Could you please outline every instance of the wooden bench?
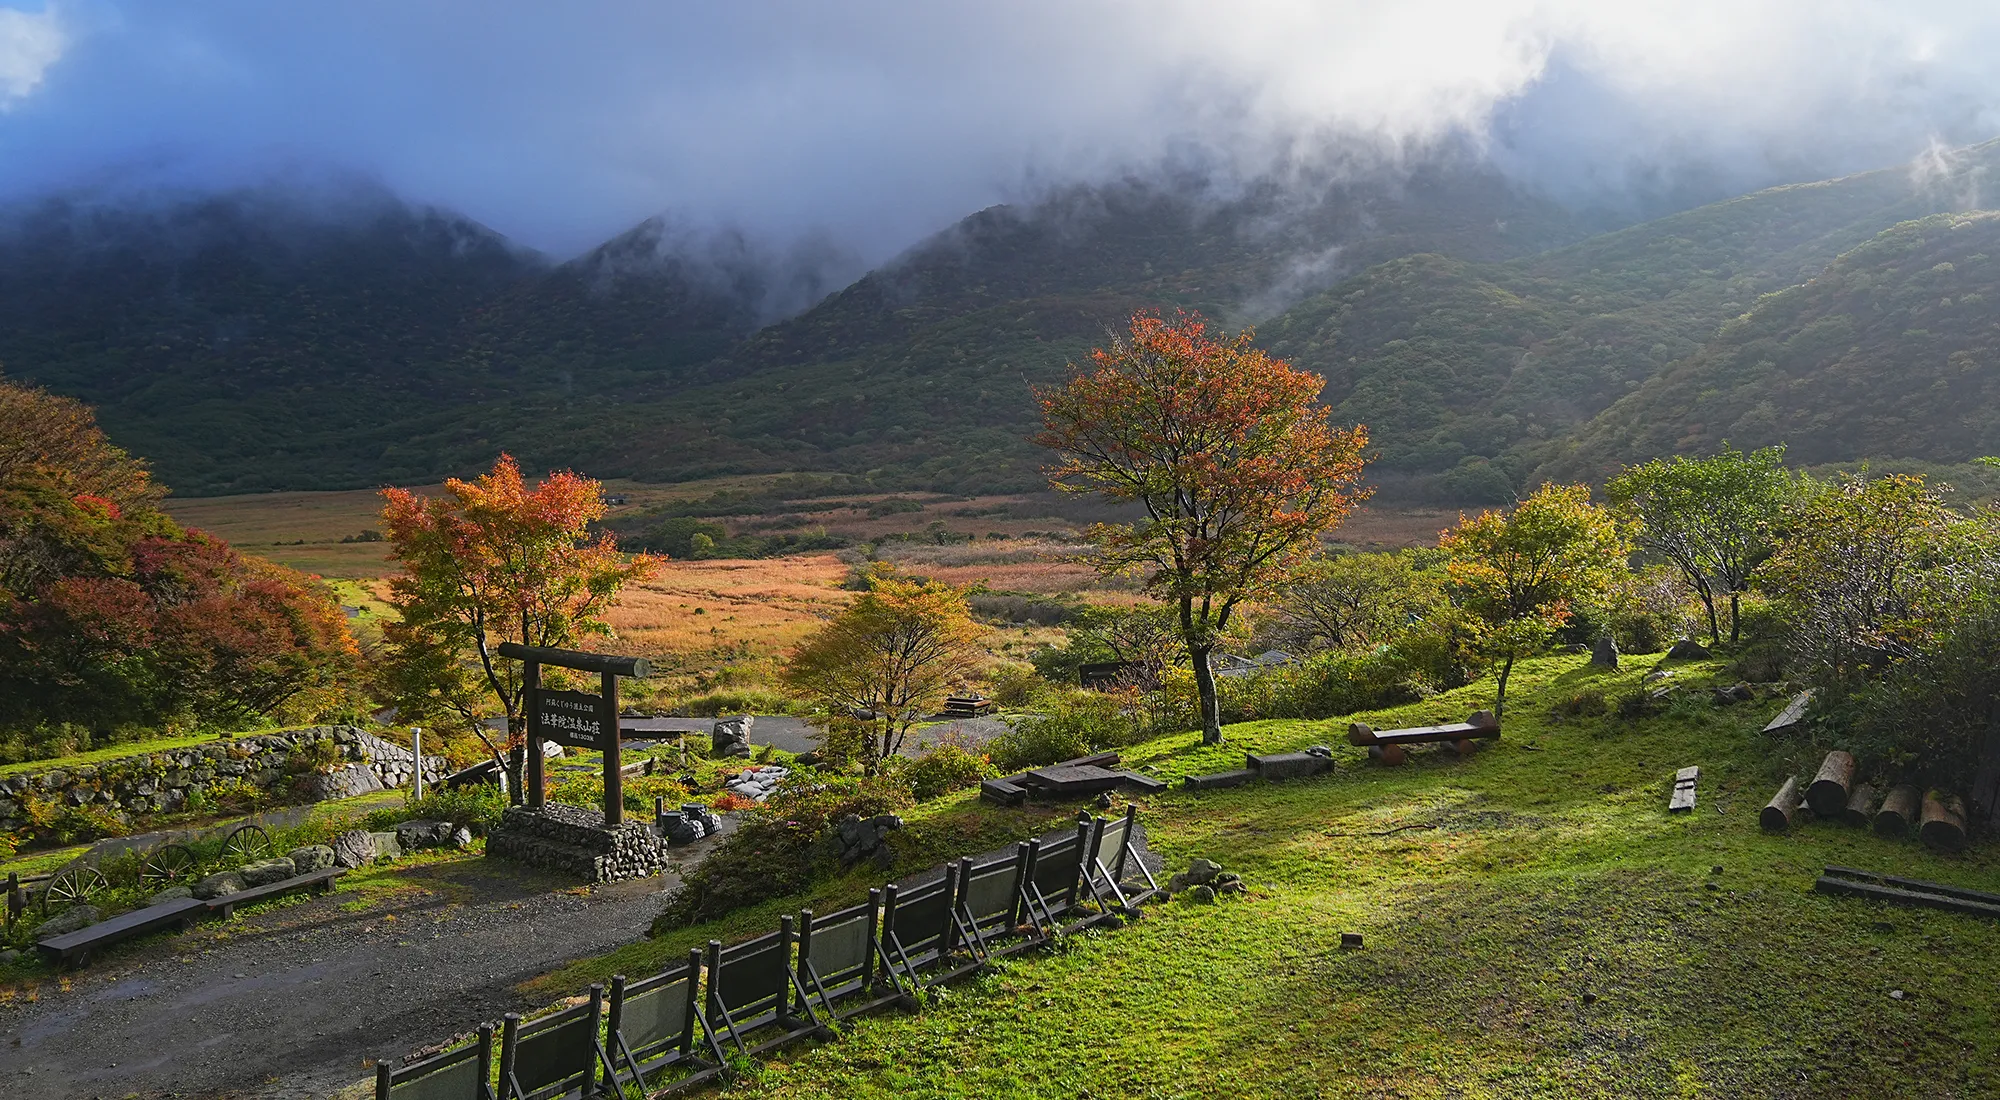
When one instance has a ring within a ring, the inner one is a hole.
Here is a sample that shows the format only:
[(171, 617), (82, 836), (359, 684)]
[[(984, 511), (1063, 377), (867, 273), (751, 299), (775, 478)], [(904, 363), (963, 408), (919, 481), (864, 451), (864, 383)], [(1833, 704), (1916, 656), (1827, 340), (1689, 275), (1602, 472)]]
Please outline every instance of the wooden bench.
[(84, 965), (95, 949), (166, 927), (175, 927), (183, 930), (209, 909), (207, 903), (194, 898), (180, 898), (166, 901), (117, 916), (76, 931), (46, 938), (36, 945), (54, 961), (64, 964)]
[(996, 705), (990, 700), (980, 696), (950, 696), (946, 701), (944, 712), (947, 716), (968, 718), (977, 717), (992, 712)]
[(1169, 787), (1165, 781), (1130, 771), (1116, 770), (1121, 756), (1114, 752), (1089, 755), (1005, 777), (985, 780), (981, 785), (981, 800), (1004, 806), (1022, 805), (1031, 796), (1048, 799), (1080, 797), (1121, 786), (1139, 793), (1156, 793)]
[(236, 906), (248, 904), (308, 889), (322, 893), (332, 891), (337, 878), (346, 872), (344, 868), (332, 867), (209, 899), (201, 903), (224, 920), (230, 918)]
[(1389, 764), (1400, 764), (1407, 758), (1403, 746), (1418, 743), (1447, 742), (1461, 755), (1468, 755), (1475, 750), (1477, 740), (1497, 739), (1501, 733), (1498, 721), (1490, 711), (1478, 711), (1471, 714), (1466, 722), (1424, 727), (1377, 731), (1362, 722), (1351, 723), (1347, 739), (1351, 745), (1368, 748), (1371, 758)]

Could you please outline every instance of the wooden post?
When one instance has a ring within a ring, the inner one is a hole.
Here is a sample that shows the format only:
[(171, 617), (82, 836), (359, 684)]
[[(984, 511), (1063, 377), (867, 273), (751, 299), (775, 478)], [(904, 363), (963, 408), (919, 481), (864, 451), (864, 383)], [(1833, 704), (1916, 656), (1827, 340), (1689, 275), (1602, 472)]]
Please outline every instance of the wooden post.
[(1874, 831), (1883, 837), (1898, 838), (1908, 835), (1912, 825), (1918, 821), (1922, 796), (1914, 786), (1904, 784), (1891, 788), (1874, 818)]
[(1877, 792), (1873, 786), (1865, 782), (1855, 787), (1840, 817), (1844, 823), (1863, 828), (1869, 826), (1875, 807)]
[(607, 826), (618, 826), (622, 821), (622, 782), (617, 673), (607, 669), (601, 673), (600, 719), (603, 735), (608, 739), (602, 750), (605, 822)]
[(538, 810), (543, 806), (545, 794), (544, 767), (545, 763), (542, 740), (536, 728), (540, 689), (540, 662), (528, 659), (524, 664), (523, 676), (526, 729), (525, 761), (524, 765), (525, 805)]
[(1796, 777), (1788, 777), (1778, 792), (1761, 812), (1760, 823), (1764, 829), (1774, 832), (1786, 832), (1801, 801)]
[(412, 727), (413, 774), (414, 794), (415, 800), (421, 800), (424, 795), (423, 782), (423, 757), (420, 727)]
[(1816, 776), (1806, 793), (1806, 800), (1817, 817), (1831, 820), (1841, 815), (1846, 807), (1855, 770), (1854, 756), (1844, 751), (1834, 750), (1826, 755)]
[(1932, 790), (1923, 799), (1920, 838), (1925, 845), (1934, 850), (1954, 853), (1962, 850), (1965, 842), (1965, 813), (1963, 803), (1957, 795)]
[[(587, 1036), (594, 1040), (601, 1034), (604, 1005), (604, 986), (594, 982), (588, 988)], [(601, 1060), (592, 1057), (589, 1061), (582, 1096), (598, 1095), (599, 1072), (602, 1068)]]

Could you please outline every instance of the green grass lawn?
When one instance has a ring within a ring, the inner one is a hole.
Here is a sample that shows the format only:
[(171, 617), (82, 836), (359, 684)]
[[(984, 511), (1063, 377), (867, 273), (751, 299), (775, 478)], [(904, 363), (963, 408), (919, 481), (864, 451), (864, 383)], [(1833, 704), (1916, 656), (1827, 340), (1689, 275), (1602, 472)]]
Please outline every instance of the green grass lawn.
[[(2000, 928), (1985, 919), (1813, 895), (1809, 886), (1822, 865), (1837, 862), (1996, 890), (2000, 861), (1989, 846), (1956, 858), (1825, 822), (1775, 837), (1758, 829), (1757, 814), (1786, 768), (1803, 766), (1807, 753), (1769, 744), (1758, 731), (1782, 700), (1718, 708), (1702, 688), (1711, 665), (1680, 666), (1677, 698), (1652, 717), (1558, 717), (1557, 707), (1583, 693), (1630, 691), (1653, 661), (1630, 658), (1617, 674), (1588, 670), (1582, 657), (1556, 657), (1517, 669), (1504, 740), (1467, 761), (1425, 752), (1398, 770), (1371, 766), (1341, 740), (1346, 720), (1253, 722), (1229, 728), (1227, 746), (1200, 748), (1189, 734), (1135, 747), (1126, 761), (1175, 775), (1241, 766), (1242, 751), (1333, 744), (1342, 766), (1330, 777), (1201, 793), (1178, 790), (1142, 802), (1152, 842), (1175, 869), (1204, 856), (1246, 876), (1251, 893), (1207, 906), (1168, 902), (1126, 928), (1093, 933), (936, 996), (922, 1012), (853, 1021), (839, 1040), (785, 1050), (727, 1091), (728, 1096), (819, 1097), (1963, 1097), (2000, 1095)], [(788, 906), (784, 901), (538, 981), (536, 991), (685, 951), (685, 942), (759, 932)], [(1456, 719), (1489, 700), (1490, 683), (1366, 717), (1379, 727)], [(1699, 805), (1691, 816), (1664, 812), (1673, 770), (1701, 766)], [(1362, 932), (1364, 949), (1339, 951), (1340, 932)], [(944, 813), (979, 813), (963, 798)], [(1432, 827), (1369, 837), (1402, 824)]]

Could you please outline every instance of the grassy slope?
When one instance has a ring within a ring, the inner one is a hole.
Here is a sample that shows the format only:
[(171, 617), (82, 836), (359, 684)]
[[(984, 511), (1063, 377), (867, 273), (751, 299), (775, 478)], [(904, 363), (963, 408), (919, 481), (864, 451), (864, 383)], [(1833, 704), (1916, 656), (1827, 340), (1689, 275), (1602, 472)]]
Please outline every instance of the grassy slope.
[[(1704, 1096), (1991, 1095), (1995, 1092), (2000, 928), (1974, 918), (1821, 898), (1808, 889), (1822, 863), (1852, 864), (1989, 888), (2000, 887), (2000, 858), (1989, 848), (1955, 859), (1826, 823), (1771, 837), (1755, 823), (1778, 770), (1757, 731), (1777, 702), (1719, 710), (1697, 689), (1659, 717), (1555, 720), (1551, 704), (1592, 687), (1631, 688), (1651, 661), (1628, 658), (1626, 672), (1594, 673), (1578, 658), (1550, 658), (1518, 672), (1507, 739), (1465, 763), (1427, 756), (1398, 771), (1368, 767), (1338, 739), (1345, 722), (1256, 722), (1230, 728), (1228, 746), (1204, 750), (1182, 735), (1135, 748), (1126, 759), (1173, 775), (1235, 766), (1241, 750), (1335, 743), (1342, 767), (1332, 778), (1149, 798), (1143, 812), (1154, 843), (1176, 867), (1206, 855), (1247, 876), (1249, 897), (1208, 907), (1165, 905), (1127, 929), (1095, 934), (940, 996), (920, 1014), (860, 1020), (839, 1041), (796, 1049), (729, 1096)], [(1491, 686), (1480, 686), (1374, 716), (1383, 725), (1461, 717)], [(1690, 763), (1703, 766), (1699, 809), (1688, 817), (1663, 812), (1672, 770)], [(725, 937), (757, 931), (786, 904), (728, 921)], [(552, 975), (537, 992), (567, 991), (602, 965)], [(1383, 837), (1332, 836), (1406, 824), (1437, 826)], [(616, 961), (621, 967), (675, 953), (640, 947)], [(1341, 931), (1365, 933), (1366, 950), (1339, 952)], [(1707, 669), (1694, 665), (1672, 682), (1698, 681)]]

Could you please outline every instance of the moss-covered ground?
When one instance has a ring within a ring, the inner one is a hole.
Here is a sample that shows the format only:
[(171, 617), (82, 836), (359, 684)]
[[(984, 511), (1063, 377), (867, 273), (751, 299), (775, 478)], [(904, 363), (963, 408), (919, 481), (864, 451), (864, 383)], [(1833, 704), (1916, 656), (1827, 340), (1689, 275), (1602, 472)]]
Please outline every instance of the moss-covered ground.
[[(1714, 666), (1676, 663), (1676, 694), (1654, 713), (1628, 718), (1594, 703), (1634, 691), (1654, 660), (1628, 658), (1623, 672), (1589, 670), (1581, 657), (1555, 657), (1516, 670), (1503, 740), (1469, 759), (1423, 751), (1401, 769), (1372, 766), (1342, 741), (1346, 720), (1252, 722), (1228, 728), (1228, 745), (1202, 748), (1187, 734), (1134, 747), (1126, 761), (1172, 776), (1241, 766), (1241, 752), (1333, 744), (1341, 765), (1331, 776), (1210, 792), (1173, 791), (1143, 800), (1152, 843), (1175, 868), (1205, 856), (1245, 875), (1249, 895), (1208, 905), (1167, 902), (1125, 928), (1094, 932), (934, 997), (921, 1012), (853, 1020), (838, 1040), (784, 1050), (730, 1087), (726, 1095), (788, 1097), (1964, 1097), (2000, 1095), (2000, 925), (1982, 918), (1825, 897), (1809, 889), (1823, 864), (1846, 864), (2000, 890), (2000, 858), (1990, 846), (1952, 857), (1830, 823), (1806, 823), (1785, 836), (1761, 832), (1757, 815), (1781, 775), (1807, 758), (1759, 733), (1781, 699), (1718, 707), (1703, 686)], [(552, 994), (614, 969), (639, 974), (713, 934), (728, 939), (760, 931), (803, 898), (782, 900), (547, 976), (536, 989)], [(1490, 683), (1364, 717), (1379, 727), (1458, 719), (1488, 698)], [(1703, 769), (1695, 813), (1669, 816), (1665, 808), (1673, 771), (1690, 763)], [(934, 811), (944, 819), (993, 815), (965, 794)], [(861, 883), (842, 880), (813, 901), (833, 905)], [(1361, 932), (1364, 948), (1341, 951), (1340, 933)]]

